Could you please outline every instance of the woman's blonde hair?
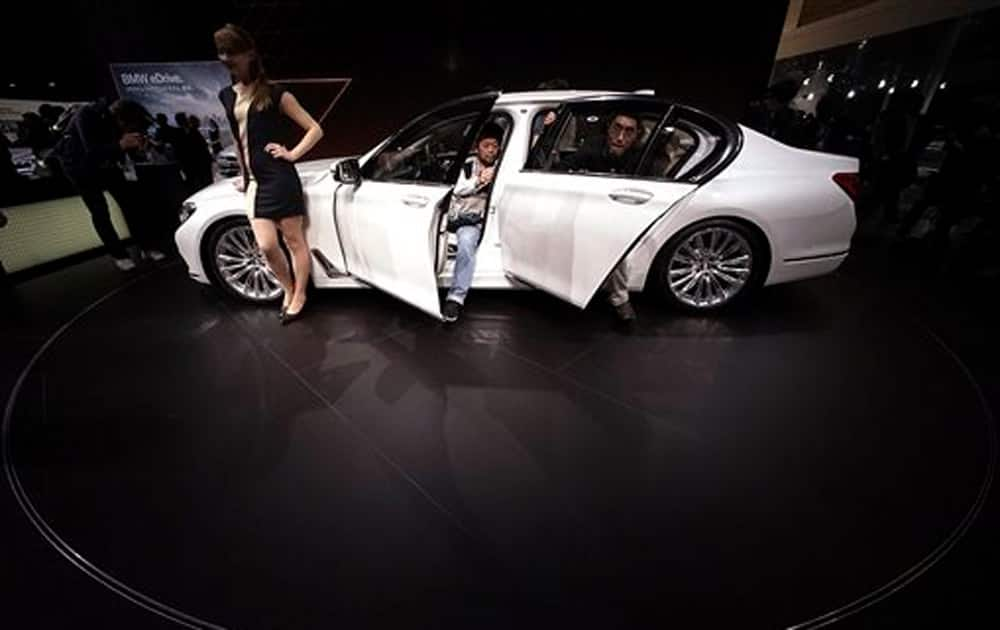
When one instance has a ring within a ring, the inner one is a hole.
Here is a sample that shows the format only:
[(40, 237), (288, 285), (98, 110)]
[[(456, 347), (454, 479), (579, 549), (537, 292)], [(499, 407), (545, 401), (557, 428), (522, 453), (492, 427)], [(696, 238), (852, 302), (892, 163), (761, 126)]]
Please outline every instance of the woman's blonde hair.
[(252, 53), (251, 63), (249, 69), (249, 82), (251, 106), (258, 111), (263, 111), (273, 104), (272, 94), (273, 86), (266, 74), (260, 56), (253, 38), (248, 31), (234, 24), (226, 24), (214, 33), (215, 45), (219, 53), (235, 54)]

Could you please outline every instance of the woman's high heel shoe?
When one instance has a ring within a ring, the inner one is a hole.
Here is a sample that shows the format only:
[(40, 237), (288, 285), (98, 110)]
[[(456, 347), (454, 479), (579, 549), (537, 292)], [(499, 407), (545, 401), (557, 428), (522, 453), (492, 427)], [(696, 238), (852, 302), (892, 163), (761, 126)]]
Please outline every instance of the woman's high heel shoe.
[[(283, 320), (290, 305), (291, 304), (285, 303), (284, 299), (283, 299), (281, 308), (278, 315), (278, 320)], [(291, 293), (286, 291), (283, 297), (286, 298)]]
[(281, 325), (284, 326), (290, 324), (290, 323), (302, 318), (304, 314), (304, 305), (298, 312), (294, 313), (290, 313), (287, 309), (282, 311), (281, 321)]

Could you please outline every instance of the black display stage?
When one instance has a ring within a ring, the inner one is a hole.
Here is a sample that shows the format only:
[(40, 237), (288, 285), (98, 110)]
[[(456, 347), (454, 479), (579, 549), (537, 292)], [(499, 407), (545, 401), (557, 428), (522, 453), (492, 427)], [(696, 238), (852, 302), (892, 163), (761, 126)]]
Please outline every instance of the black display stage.
[(121, 277), (105, 259), (91, 261), (17, 286), (3, 329), (3, 390), (11, 392), (3, 424), (5, 483), (2, 499), (6, 589), (6, 627), (176, 627), (276, 628), (713, 627), (808, 628), (843, 617), (848, 624), (896, 611), (905, 616), (925, 605), (908, 596), (963, 571), (953, 563), (981, 523), (996, 456), (996, 438), (987, 400), (963, 360), (918, 314), (869, 281), (855, 258), (853, 272), (763, 291), (751, 308), (712, 318), (684, 316), (638, 299), (639, 323), (629, 334), (618, 329), (599, 303), (582, 312), (539, 293), (474, 291), (461, 322), (450, 328), (374, 291), (313, 292), (307, 318), (281, 328), (273, 309), (242, 307), (189, 280), (179, 262)]

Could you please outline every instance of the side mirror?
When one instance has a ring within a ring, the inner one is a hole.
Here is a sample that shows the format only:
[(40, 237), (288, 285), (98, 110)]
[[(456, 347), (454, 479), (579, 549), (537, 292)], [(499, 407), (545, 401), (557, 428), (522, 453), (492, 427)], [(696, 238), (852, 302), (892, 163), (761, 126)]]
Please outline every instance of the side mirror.
[(357, 159), (351, 158), (339, 162), (335, 165), (333, 173), (335, 180), (341, 183), (359, 186), (362, 179), (360, 167)]

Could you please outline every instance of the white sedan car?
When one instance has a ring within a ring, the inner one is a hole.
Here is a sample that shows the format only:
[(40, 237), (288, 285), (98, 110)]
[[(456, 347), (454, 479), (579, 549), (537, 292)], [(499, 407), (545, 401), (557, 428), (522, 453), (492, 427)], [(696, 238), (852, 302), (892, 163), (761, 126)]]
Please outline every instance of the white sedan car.
[[(625, 264), (631, 290), (649, 290), (675, 305), (695, 311), (711, 311), (743, 299), (757, 287), (813, 277), (834, 271), (846, 258), (856, 223), (853, 198), (857, 190), (857, 159), (795, 149), (703, 111), (640, 93), (582, 92), (535, 92), (477, 95), (449, 103), (420, 116), (361, 157), (299, 163), (308, 213), (307, 236), (314, 258), (312, 281), (317, 288), (375, 287), (440, 319), (440, 288), (451, 285), (454, 236), (445, 229), (452, 187), (482, 125), (494, 121), (506, 131), (490, 197), (472, 285), (474, 289), (535, 288), (584, 308), (618, 264)], [(184, 205), (175, 240), (193, 278), (247, 301), (270, 302), (282, 292), (258, 251), (246, 216), (245, 199), (227, 180), (196, 193)], [(603, 146), (611, 119), (624, 114), (641, 123), (628, 172), (593, 172), (571, 168), (575, 152)]]

